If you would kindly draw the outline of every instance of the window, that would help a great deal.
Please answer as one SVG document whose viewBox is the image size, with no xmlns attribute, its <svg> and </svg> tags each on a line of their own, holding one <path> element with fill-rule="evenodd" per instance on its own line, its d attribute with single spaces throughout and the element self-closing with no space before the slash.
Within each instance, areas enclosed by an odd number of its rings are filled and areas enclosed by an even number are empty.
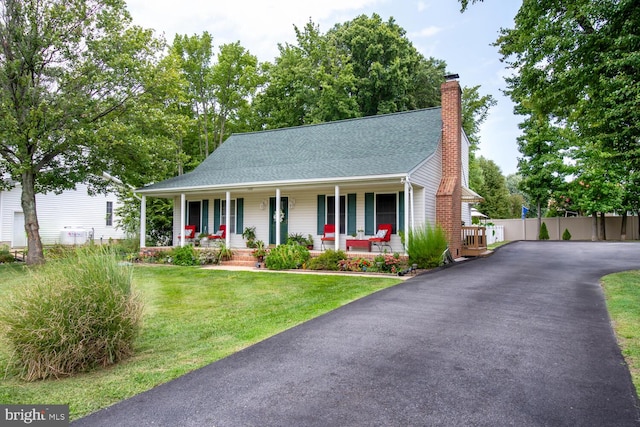
<svg viewBox="0 0 640 427">
<path fill-rule="evenodd" d="M 236 218 L 237 214 L 236 209 L 236 200 L 232 199 L 230 202 L 230 217 L 228 233 L 236 233 Z M 220 224 L 226 224 L 226 200 L 222 198 L 221 202 L 220 219 Z"/>
<path fill-rule="evenodd" d="M 376 213 L 375 215 L 376 227 L 381 224 L 392 224 L 392 233 L 397 233 L 397 202 L 396 204 L 397 194 L 376 194 Z"/>
<path fill-rule="evenodd" d="M 107 201 L 106 204 L 106 226 L 113 226 L 113 202 L 111 201 Z"/>
<path fill-rule="evenodd" d="M 327 196 L 327 214 L 326 216 L 327 220 L 327 224 L 335 224 L 335 196 Z M 346 213 L 346 200 L 345 196 L 340 196 L 340 234 L 345 234 L 346 218 L 345 211 Z"/>
</svg>

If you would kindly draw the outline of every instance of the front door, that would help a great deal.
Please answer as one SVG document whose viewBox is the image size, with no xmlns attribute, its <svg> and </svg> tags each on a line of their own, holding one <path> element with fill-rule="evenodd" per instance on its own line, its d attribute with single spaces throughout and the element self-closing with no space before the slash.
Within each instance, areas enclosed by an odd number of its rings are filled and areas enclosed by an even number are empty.
<svg viewBox="0 0 640 427">
<path fill-rule="evenodd" d="M 188 212 L 187 217 L 187 225 L 196 225 L 196 237 L 201 231 L 201 201 L 189 201 L 187 208 Z"/>
<path fill-rule="evenodd" d="M 280 220 L 280 243 L 283 244 L 287 242 L 288 238 L 288 197 L 280 197 L 280 208 L 277 213 L 275 208 L 276 204 L 276 198 L 272 197 L 270 200 L 270 207 L 269 211 L 270 219 L 269 244 L 276 244 L 276 220 Z"/>
</svg>

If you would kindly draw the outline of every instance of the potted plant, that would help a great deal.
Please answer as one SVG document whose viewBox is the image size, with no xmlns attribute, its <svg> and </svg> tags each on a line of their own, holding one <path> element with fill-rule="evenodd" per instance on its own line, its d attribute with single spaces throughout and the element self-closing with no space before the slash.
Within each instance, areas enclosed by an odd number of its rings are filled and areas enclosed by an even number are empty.
<svg viewBox="0 0 640 427">
<path fill-rule="evenodd" d="M 308 234 L 308 236 L 305 240 L 305 242 L 307 249 L 312 250 L 313 250 L 314 246 L 314 242 L 313 237 L 311 234 Z"/>
<path fill-rule="evenodd" d="M 251 226 L 253 227 L 245 227 L 244 232 L 243 230 L 242 237 L 246 240 L 246 244 L 247 248 L 255 248 L 256 230 L 256 226 Z"/>
<path fill-rule="evenodd" d="M 291 233 L 289 235 L 287 243 L 291 244 L 292 243 L 296 243 L 300 245 L 306 245 L 306 238 L 300 233 Z"/>
<path fill-rule="evenodd" d="M 232 259 L 234 254 L 232 249 L 226 246 L 227 245 L 223 242 L 219 242 L 218 253 L 218 259 L 222 261 L 226 261 Z"/>
<path fill-rule="evenodd" d="M 252 251 L 252 255 L 257 259 L 258 263 L 259 264 L 263 262 L 265 257 L 267 253 L 267 250 L 263 241 L 259 240 L 255 242 L 254 250 Z"/>
</svg>

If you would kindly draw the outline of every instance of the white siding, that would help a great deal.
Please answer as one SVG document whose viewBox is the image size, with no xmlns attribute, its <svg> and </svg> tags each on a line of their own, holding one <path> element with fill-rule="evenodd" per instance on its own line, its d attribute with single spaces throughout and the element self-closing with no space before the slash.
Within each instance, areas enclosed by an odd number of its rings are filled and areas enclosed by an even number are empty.
<svg viewBox="0 0 640 427">
<path fill-rule="evenodd" d="M 414 199 L 416 214 L 416 227 L 421 226 L 426 221 L 433 225 L 436 219 L 436 195 L 440 184 L 442 167 L 442 157 L 441 144 L 439 144 L 437 149 L 433 155 L 417 169 L 412 173 L 410 178 L 414 188 Z M 415 187 L 420 186 L 421 190 Z"/>
<path fill-rule="evenodd" d="M 319 250 L 321 246 L 321 235 L 317 235 L 317 197 L 319 193 L 328 196 L 334 195 L 334 187 L 315 189 L 307 191 L 303 190 L 289 191 L 282 189 L 281 197 L 288 197 L 290 204 L 288 222 L 288 234 L 299 233 L 305 236 L 311 234 L 314 240 L 314 249 Z M 275 196 L 275 191 L 271 192 L 231 193 L 231 198 L 236 199 L 242 197 L 244 201 L 244 227 L 256 226 L 256 239 L 269 243 L 269 199 Z M 345 186 L 340 186 L 340 194 L 345 197 L 349 194 L 356 194 L 356 206 L 357 218 L 356 229 L 360 228 L 364 229 L 364 205 L 365 193 L 390 193 L 402 191 L 403 187 L 398 179 L 397 185 L 393 186 L 389 185 L 373 189 L 364 190 L 361 186 L 356 189 Z M 208 196 L 187 197 L 187 201 L 209 199 L 209 230 L 213 230 L 214 216 L 213 199 L 224 199 L 224 194 L 215 194 Z M 174 246 L 179 244 L 177 237 L 180 233 L 180 197 L 175 197 L 174 202 L 174 210 L 173 214 Z M 237 233 L 230 235 L 230 247 L 241 248 L 246 246 L 242 236 L 242 230 L 237 230 Z M 402 253 L 403 249 L 399 235 L 393 235 L 391 241 L 393 251 Z M 346 237 L 343 233 L 340 237 L 340 247 L 345 250 Z M 416 208 L 421 207 L 422 203 L 416 203 Z M 420 193 L 423 191 L 419 188 L 413 188 Z M 295 206 L 291 203 L 295 199 Z M 265 209 L 260 209 L 262 204 Z"/>
<path fill-rule="evenodd" d="M 87 185 L 79 184 L 76 190 L 67 190 L 58 195 L 53 193 L 36 195 L 36 207 L 42 243 L 48 245 L 60 242 L 60 234 L 64 227 L 74 227 L 83 228 L 88 231 L 93 231 L 96 242 L 100 242 L 101 237 L 104 244 L 110 239 L 124 239 L 124 231 L 116 229 L 119 219 L 115 214 L 115 210 L 122 205 L 114 193 L 102 194 L 91 196 L 87 193 Z M 21 201 L 21 188 L 17 187 L 11 190 L 0 193 L 0 241 L 7 243 L 13 241 L 13 220 L 15 212 L 22 212 Z M 106 226 L 106 210 L 107 200 L 113 202 L 114 217 L 112 226 Z"/>
</svg>

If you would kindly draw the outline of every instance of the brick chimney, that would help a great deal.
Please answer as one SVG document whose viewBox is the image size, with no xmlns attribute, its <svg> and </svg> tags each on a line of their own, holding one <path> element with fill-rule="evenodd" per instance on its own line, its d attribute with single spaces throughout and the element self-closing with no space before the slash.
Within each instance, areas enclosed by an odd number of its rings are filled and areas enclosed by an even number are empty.
<svg viewBox="0 0 640 427">
<path fill-rule="evenodd" d="M 441 86 L 442 144 L 442 175 L 436 198 L 436 221 L 445 231 L 447 235 L 451 254 L 455 258 L 460 257 L 462 246 L 461 235 L 462 217 L 461 212 L 462 208 L 461 185 L 461 143 L 462 139 L 461 132 L 462 121 L 461 104 L 461 89 L 457 80 L 448 79 Z"/>
</svg>

